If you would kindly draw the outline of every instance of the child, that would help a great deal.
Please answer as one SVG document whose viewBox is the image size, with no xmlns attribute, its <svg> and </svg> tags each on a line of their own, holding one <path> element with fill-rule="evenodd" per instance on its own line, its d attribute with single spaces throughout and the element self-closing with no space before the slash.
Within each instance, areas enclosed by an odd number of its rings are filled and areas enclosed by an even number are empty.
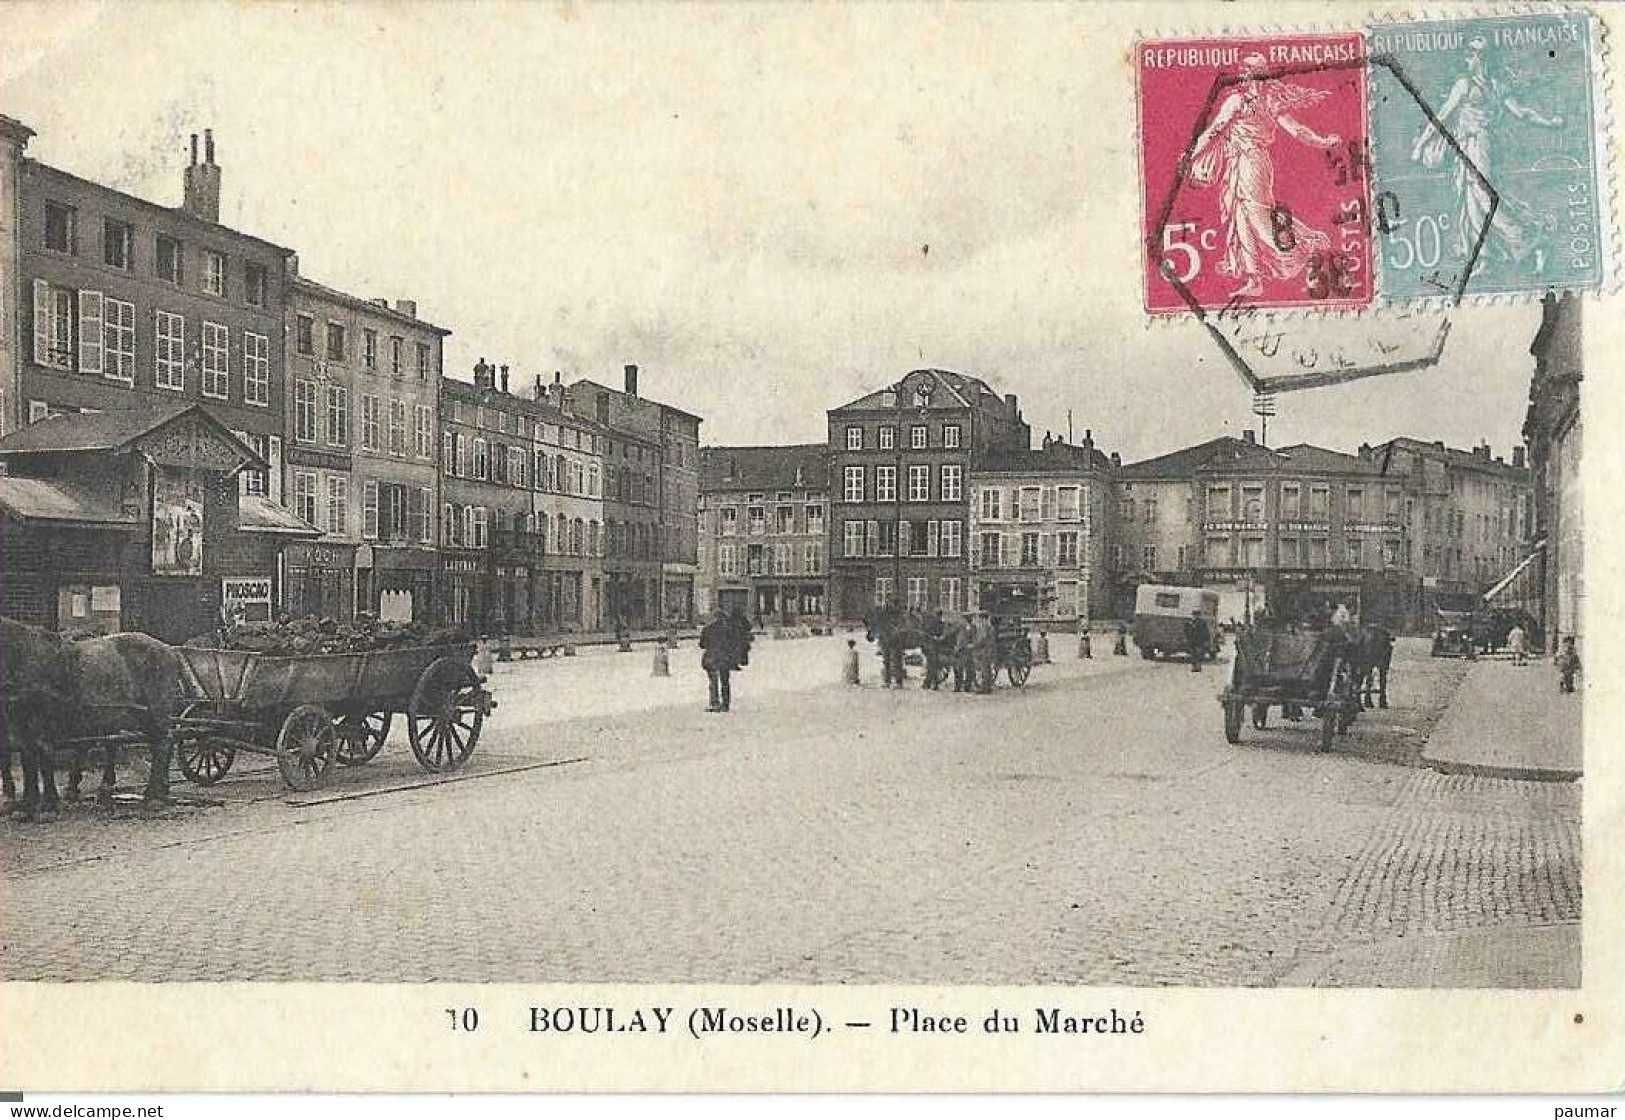
<svg viewBox="0 0 1625 1120">
<path fill-rule="evenodd" d="M 842 679 L 846 685 L 860 685 L 860 661 L 855 639 L 848 639 L 846 652 L 844 658 Z"/>
<path fill-rule="evenodd" d="M 1560 675 L 1560 692 L 1571 693 L 1575 692 L 1574 678 L 1581 670 L 1581 664 L 1575 648 L 1575 639 L 1571 636 L 1563 638 L 1560 650 L 1556 658 L 1556 665 Z"/>
<path fill-rule="evenodd" d="M 1113 649 L 1114 656 L 1128 656 L 1127 645 L 1128 633 L 1126 625 L 1119 624 L 1117 631 Z"/>
<path fill-rule="evenodd" d="M 1092 649 L 1090 632 L 1086 626 L 1080 630 L 1078 649 L 1078 659 L 1092 659 Z"/>
</svg>

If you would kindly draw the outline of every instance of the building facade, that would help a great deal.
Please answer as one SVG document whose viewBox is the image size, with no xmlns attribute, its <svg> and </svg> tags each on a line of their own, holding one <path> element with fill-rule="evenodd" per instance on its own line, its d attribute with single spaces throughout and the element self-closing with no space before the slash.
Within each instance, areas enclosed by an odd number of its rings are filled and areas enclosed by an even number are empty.
<svg viewBox="0 0 1625 1120">
<path fill-rule="evenodd" d="M 831 598 L 835 616 L 846 620 L 862 617 L 874 603 L 888 603 L 952 613 L 967 610 L 970 570 L 967 538 L 970 473 L 991 453 L 1027 450 L 1031 436 L 1013 395 L 1002 398 L 980 379 L 945 370 L 919 369 L 893 384 L 828 412 Z"/>
<path fill-rule="evenodd" d="M 23 359 L 17 345 L 21 336 L 19 317 L 22 235 L 21 169 L 26 146 L 34 134 L 32 129 L 10 117 L 0 116 L 0 437 L 20 426 L 26 413 L 20 413 L 19 382 L 19 363 Z"/>
<path fill-rule="evenodd" d="M 1544 300 L 1542 324 L 1530 350 L 1536 360 L 1523 434 L 1529 448 L 1534 522 L 1530 535 L 1540 544 L 1534 570 L 1534 590 L 1526 599 L 1539 604 L 1536 612 L 1545 628 L 1548 649 L 1555 650 L 1563 637 L 1583 638 L 1585 605 L 1583 514 L 1580 468 L 1583 438 L 1581 398 L 1584 365 L 1581 298 L 1572 292 L 1559 296 L 1549 293 Z"/>
<path fill-rule="evenodd" d="M 438 571 L 439 449 L 439 395 L 443 339 L 451 332 L 418 319 L 414 301 L 363 300 L 295 275 L 290 284 L 287 336 L 290 341 L 285 445 L 287 504 L 303 519 L 323 529 L 322 539 L 289 552 L 284 590 L 289 613 L 347 617 L 356 610 L 394 620 L 410 620 L 431 614 Z"/>
<path fill-rule="evenodd" d="M 1090 432 L 1079 446 L 1046 437 L 1040 450 L 990 452 L 970 473 L 971 607 L 998 610 L 1015 605 L 1025 617 L 1069 624 L 1109 615 L 1111 603 L 1107 554 L 1113 498 L 1113 461 L 1095 448 Z"/>
<path fill-rule="evenodd" d="M 702 449 L 699 498 L 697 608 L 701 614 L 739 609 L 758 622 L 786 625 L 826 619 L 828 612 L 828 447 L 823 444 L 783 446 L 713 447 Z"/>
<path fill-rule="evenodd" d="M 578 415 L 588 416 L 615 433 L 613 450 L 606 456 L 606 502 L 614 500 L 617 550 L 610 555 L 608 616 L 625 619 L 629 625 L 687 625 L 694 621 L 694 591 L 697 568 L 700 416 L 640 395 L 638 366 L 626 365 L 623 372 L 623 387 L 618 390 L 589 379 L 580 379 L 565 387 L 565 399 Z"/>
</svg>

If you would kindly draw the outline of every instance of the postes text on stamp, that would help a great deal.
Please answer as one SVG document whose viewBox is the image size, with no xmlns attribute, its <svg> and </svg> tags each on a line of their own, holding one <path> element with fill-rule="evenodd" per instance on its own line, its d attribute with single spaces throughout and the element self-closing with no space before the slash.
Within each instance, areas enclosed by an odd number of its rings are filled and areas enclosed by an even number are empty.
<svg viewBox="0 0 1625 1120">
<path fill-rule="evenodd" d="M 1364 38 L 1360 33 L 1142 41 L 1136 48 L 1145 256 L 1145 307 L 1154 314 L 1238 308 L 1366 308 L 1374 298 Z"/>
<path fill-rule="evenodd" d="M 1371 66 L 1372 144 L 1377 192 L 1380 286 L 1385 303 L 1437 297 L 1593 288 L 1604 280 L 1605 204 L 1599 195 L 1597 135 L 1593 100 L 1596 32 L 1593 16 L 1555 10 L 1522 16 L 1379 25 L 1370 34 Z"/>
</svg>

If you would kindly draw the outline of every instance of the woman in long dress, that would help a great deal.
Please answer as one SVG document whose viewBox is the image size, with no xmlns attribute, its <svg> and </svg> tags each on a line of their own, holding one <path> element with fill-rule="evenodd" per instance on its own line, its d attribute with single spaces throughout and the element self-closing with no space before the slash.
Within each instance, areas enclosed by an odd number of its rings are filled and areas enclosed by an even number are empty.
<svg viewBox="0 0 1625 1120">
<path fill-rule="evenodd" d="M 1285 279 L 1304 273 L 1314 253 L 1329 250 L 1330 238 L 1278 205 L 1271 148 L 1280 130 L 1307 145 L 1330 150 L 1342 141 L 1336 134 L 1321 135 L 1295 119 L 1289 111 L 1315 104 L 1330 93 L 1260 76 L 1266 68 L 1263 55 L 1251 54 L 1242 59 L 1241 82 L 1226 98 L 1191 150 L 1189 173 L 1192 182 L 1206 187 L 1217 179 L 1225 250 L 1217 271 L 1244 281 L 1232 297 L 1260 296 L 1264 278 Z"/>
</svg>

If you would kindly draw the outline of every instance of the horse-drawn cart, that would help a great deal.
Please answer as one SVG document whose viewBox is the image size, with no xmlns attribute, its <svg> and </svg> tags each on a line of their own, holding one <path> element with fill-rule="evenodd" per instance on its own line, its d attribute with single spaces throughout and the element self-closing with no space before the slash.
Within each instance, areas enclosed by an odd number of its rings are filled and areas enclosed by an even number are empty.
<svg viewBox="0 0 1625 1120">
<path fill-rule="evenodd" d="M 425 771 L 450 771 L 462 765 L 475 749 L 485 718 L 496 705 L 471 665 L 474 644 L 454 646 L 419 646 L 355 653 L 272 656 L 246 651 L 178 646 L 186 700 L 173 729 L 179 767 L 192 782 L 210 786 L 227 775 L 239 750 L 273 757 L 286 785 L 301 792 L 322 786 L 333 762 L 356 766 L 372 760 L 387 741 L 396 713 L 404 715 L 411 748 Z"/>
<path fill-rule="evenodd" d="M 1360 708 L 1357 674 L 1348 641 L 1334 628 L 1319 634 L 1286 633 L 1254 628 L 1242 631 L 1237 637 L 1229 682 L 1218 698 L 1223 708 L 1225 739 L 1232 744 L 1239 742 L 1246 708 L 1251 707 L 1254 728 L 1265 728 L 1269 707 L 1277 705 L 1291 718 L 1307 707 L 1320 719 L 1320 748 L 1329 751 L 1335 735 L 1347 728 Z"/>
<path fill-rule="evenodd" d="M 1019 688 L 1026 684 L 1030 676 L 1032 660 L 1031 647 L 1027 628 L 1022 618 L 1016 615 L 994 615 L 993 622 L 996 639 L 996 652 L 992 675 L 996 677 L 1000 669 L 1004 670 L 1011 685 Z"/>
</svg>

